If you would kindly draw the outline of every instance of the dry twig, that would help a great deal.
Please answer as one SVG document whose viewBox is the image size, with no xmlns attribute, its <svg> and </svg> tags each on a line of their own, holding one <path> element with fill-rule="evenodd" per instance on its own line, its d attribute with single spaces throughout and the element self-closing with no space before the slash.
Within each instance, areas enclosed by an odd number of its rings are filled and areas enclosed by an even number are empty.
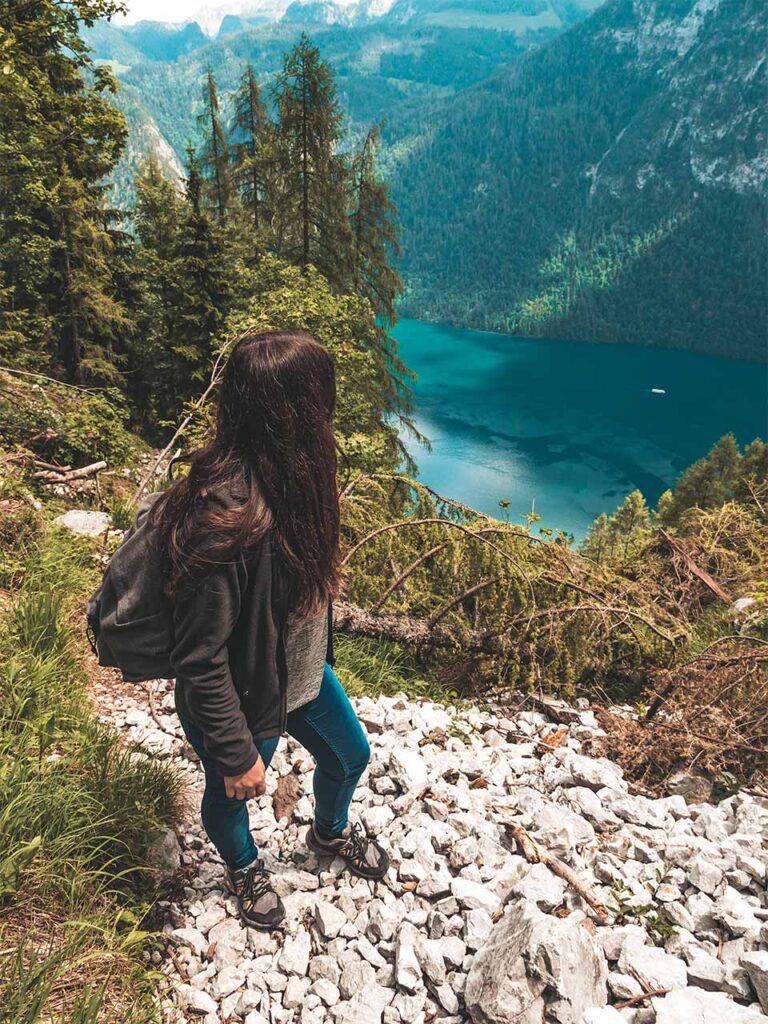
<svg viewBox="0 0 768 1024">
<path fill-rule="evenodd" d="M 574 889 L 577 894 L 589 905 L 600 920 L 605 922 L 608 918 L 608 911 L 592 888 L 569 867 L 535 841 L 523 827 L 515 823 L 506 823 L 504 827 L 509 836 L 514 839 L 527 861 L 532 864 L 543 863 L 556 875 L 561 878 Z"/>
</svg>

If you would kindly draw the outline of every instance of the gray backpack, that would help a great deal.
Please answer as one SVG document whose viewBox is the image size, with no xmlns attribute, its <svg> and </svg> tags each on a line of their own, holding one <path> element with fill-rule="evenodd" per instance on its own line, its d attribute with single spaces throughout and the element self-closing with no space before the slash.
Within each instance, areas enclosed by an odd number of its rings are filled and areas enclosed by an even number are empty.
<svg viewBox="0 0 768 1024">
<path fill-rule="evenodd" d="M 141 502 L 134 522 L 110 560 L 101 585 L 87 603 L 86 616 L 91 644 L 101 666 L 119 668 L 125 681 L 138 682 L 175 676 L 170 661 L 173 639 L 172 610 L 164 592 L 160 559 L 155 547 L 147 517 L 159 494 L 154 493 L 146 496 Z"/>
</svg>

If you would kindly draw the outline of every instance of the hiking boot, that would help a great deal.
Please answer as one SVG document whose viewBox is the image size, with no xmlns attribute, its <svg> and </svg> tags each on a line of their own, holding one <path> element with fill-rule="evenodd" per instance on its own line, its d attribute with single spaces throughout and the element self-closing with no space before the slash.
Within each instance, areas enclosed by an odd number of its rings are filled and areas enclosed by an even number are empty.
<svg viewBox="0 0 768 1024">
<path fill-rule="evenodd" d="M 318 832 L 314 824 L 308 830 L 306 841 L 308 848 L 320 856 L 341 857 L 354 874 L 369 880 L 379 880 L 385 875 L 389 867 L 389 857 L 381 847 L 364 833 L 359 823 L 347 826 L 339 838 L 324 838 Z"/>
<path fill-rule="evenodd" d="M 227 869 L 227 889 L 236 897 L 241 919 L 248 926 L 263 929 L 272 929 L 280 923 L 285 915 L 285 909 L 282 901 L 273 888 L 270 876 L 263 861 L 258 858 L 245 868 L 237 870 Z"/>
</svg>

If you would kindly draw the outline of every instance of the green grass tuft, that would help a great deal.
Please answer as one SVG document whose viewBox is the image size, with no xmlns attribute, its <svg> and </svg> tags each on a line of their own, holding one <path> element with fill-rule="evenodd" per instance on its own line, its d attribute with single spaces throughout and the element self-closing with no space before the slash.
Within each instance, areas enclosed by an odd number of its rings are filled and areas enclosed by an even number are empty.
<svg viewBox="0 0 768 1024">
<path fill-rule="evenodd" d="M 81 630 L 83 603 L 99 572 L 89 544 L 50 528 L 32 550 L 19 576 L 19 590 L 0 622 L 0 949 L 0 1020 L 5 1024 L 33 1024 L 53 1019 L 81 1024 L 107 1020 L 119 1024 L 147 1024 L 157 1018 L 149 977 L 137 955 L 145 938 L 138 928 L 153 897 L 152 873 L 148 863 L 152 843 L 177 815 L 181 783 L 171 766 L 122 745 L 119 735 L 100 721 L 86 698 L 85 643 Z"/>
<path fill-rule="evenodd" d="M 437 702 L 457 702 L 457 694 L 423 673 L 414 664 L 412 655 L 395 643 L 368 638 L 349 636 L 337 633 L 334 637 L 334 651 L 337 661 L 335 668 L 349 696 L 392 696 L 403 692 L 409 699 L 428 698 Z"/>
</svg>

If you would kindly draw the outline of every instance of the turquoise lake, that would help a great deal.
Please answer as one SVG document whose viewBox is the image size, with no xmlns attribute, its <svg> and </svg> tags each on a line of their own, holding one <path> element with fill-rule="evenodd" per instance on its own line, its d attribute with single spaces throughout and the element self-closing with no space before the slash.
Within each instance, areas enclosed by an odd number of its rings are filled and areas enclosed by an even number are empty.
<svg viewBox="0 0 768 1024">
<path fill-rule="evenodd" d="M 404 318 L 393 330 L 404 362 L 417 373 L 415 425 L 433 442 L 431 453 L 407 437 L 403 438 L 419 466 L 419 478 L 434 489 L 494 516 L 502 516 L 498 501 L 508 499 L 510 520 L 520 523 L 533 504 L 544 525 L 570 531 L 580 540 L 597 514 L 613 511 L 628 492 L 638 487 L 651 503 L 724 434 L 732 431 L 740 443 L 767 436 L 768 369 L 762 365 L 657 348 L 530 339 L 447 327 Z"/>
</svg>

